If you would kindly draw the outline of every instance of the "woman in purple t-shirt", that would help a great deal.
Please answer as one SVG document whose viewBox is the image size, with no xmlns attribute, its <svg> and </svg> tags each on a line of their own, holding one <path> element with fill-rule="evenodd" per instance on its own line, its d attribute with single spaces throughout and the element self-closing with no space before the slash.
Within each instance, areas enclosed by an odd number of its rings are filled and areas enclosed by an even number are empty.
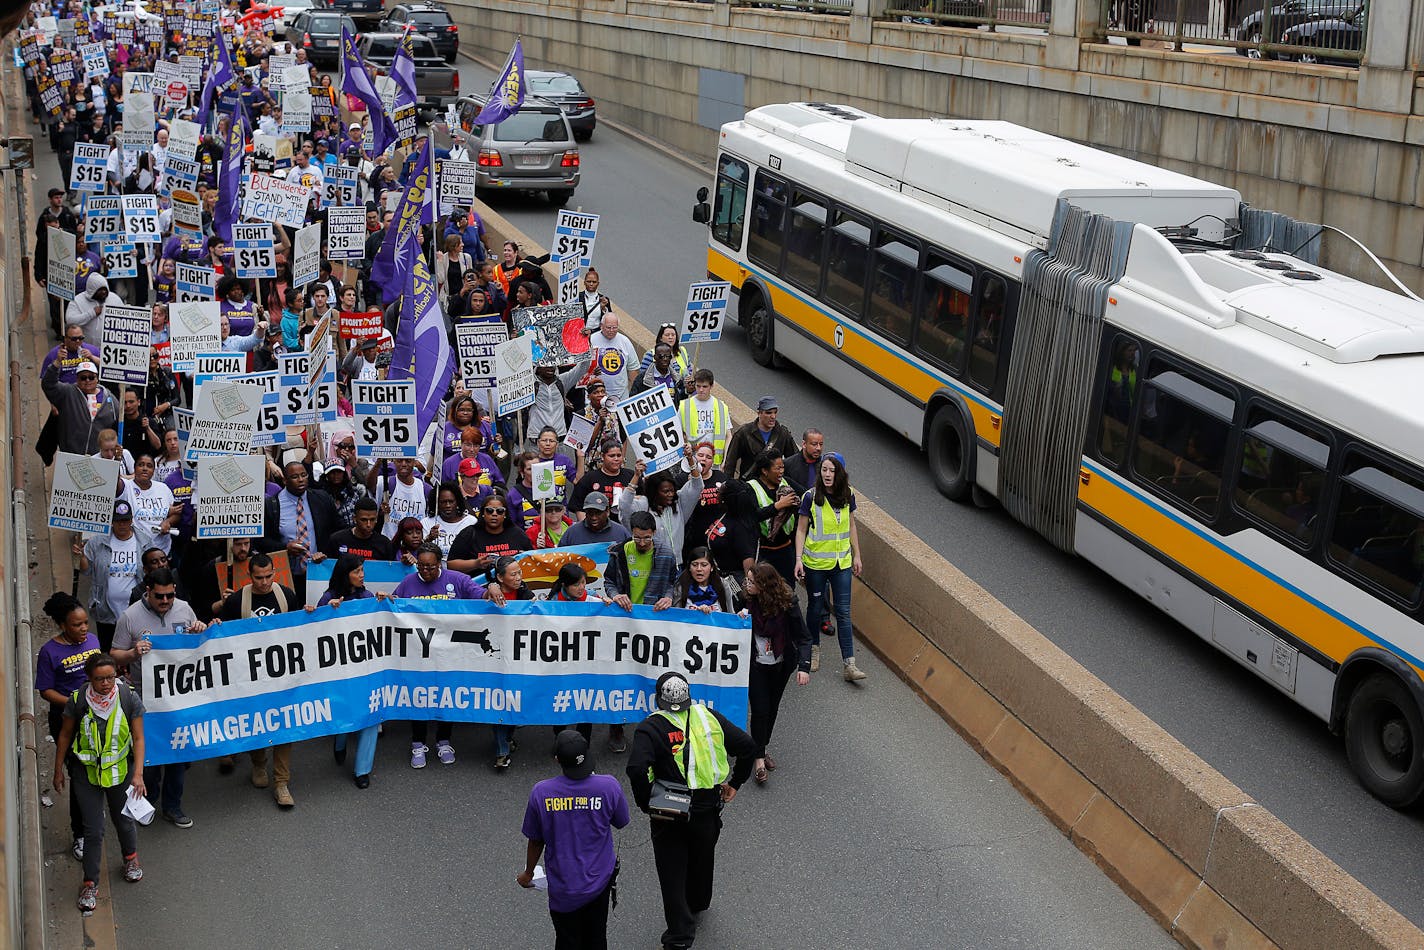
<svg viewBox="0 0 1424 950">
<path fill-rule="evenodd" d="M 99 639 L 91 632 L 88 612 L 81 603 L 67 592 L 57 592 L 45 602 L 43 609 L 60 631 L 42 646 L 38 655 L 34 686 L 48 703 L 48 721 L 51 737 L 57 740 L 63 724 L 63 711 L 72 693 L 82 688 L 86 681 L 84 666 L 88 658 L 100 651 Z M 84 845 L 82 813 L 76 798 L 75 783 L 69 783 L 70 816 L 74 855 L 79 861 L 83 859 Z"/>
</svg>

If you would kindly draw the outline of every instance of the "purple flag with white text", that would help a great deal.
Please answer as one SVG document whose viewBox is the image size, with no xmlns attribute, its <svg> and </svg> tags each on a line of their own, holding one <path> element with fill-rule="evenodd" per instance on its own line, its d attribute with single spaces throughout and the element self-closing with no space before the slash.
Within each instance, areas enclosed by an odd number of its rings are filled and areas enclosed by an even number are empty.
<svg viewBox="0 0 1424 950">
<path fill-rule="evenodd" d="M 517 39 L 501 73 L 492 86 L 490 95 L 479 115 L 473 121 L 473 125 L 498 124 L 519 111 L 527 91 L 521 42 Z"/>
<path fill-rule="evenodd" d="M 222 144 L 224 150 L 218 178 L 219 185 L 218 198 L 213 215 L 213 233 L 229 245 L 232 240 L 232 225 L 239 220 L 241 203 L 239 195 L 246 144 L 246 118 L 244 110 L 238 110 L 233 117 L 226 139 Z"/>
</svg>

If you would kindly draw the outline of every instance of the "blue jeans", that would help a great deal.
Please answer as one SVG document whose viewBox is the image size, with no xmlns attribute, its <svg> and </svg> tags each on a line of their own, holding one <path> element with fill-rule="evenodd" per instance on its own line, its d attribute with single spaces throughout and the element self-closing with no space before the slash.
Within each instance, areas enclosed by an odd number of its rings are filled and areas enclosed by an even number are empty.
<svg viewBox="0 0 1424 950">
<path fill-rule="evenodd" d="M 355 746 L 353 774 L 358 776 L 371 774 L 373 766 L 380 726 L 378 723 L 350 734 L 340 734 L 335 737 L 334 748 L 338 751 L 346 748 L 351 736 L 355 736 Z"/>
<path fill-rule="evenodd" d="M 185 785 L 186 772 L 189 766 L 186 762 L 156 766 L 149 766 L 142 771 L 148 799 L 163 812 L 172 813 L 181 813 L 181 803 Z"/>
<path fill-rule="evenodd" d="M 854 657 L 853 632 L 851 614 L 851 604 L 852 568 L 847 567 L 824 570 L 805 568 L 805 582 L 808 598 L 806 620 L 812 644 L 819 645 L 821 625 L 827 612 L 826 598 L 828 593 L 831 599 L 837 630 L 837 637 L 843 659 Z"/>
<path fill-rule="evenodd" d="M 510 745 L 516 727 L 512 725 L 492 724 L 491 728 L 495 743 L 495 756 L 505 756 L 510 754 L 511 750 Z"/>
</svg>

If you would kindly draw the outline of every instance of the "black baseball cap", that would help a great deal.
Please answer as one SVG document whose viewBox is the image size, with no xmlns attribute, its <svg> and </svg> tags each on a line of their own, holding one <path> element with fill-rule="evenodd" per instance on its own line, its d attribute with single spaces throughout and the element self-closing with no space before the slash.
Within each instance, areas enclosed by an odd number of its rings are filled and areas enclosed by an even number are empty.
<svg viewBox="0 0 1424 950">
<path fill-rule="evenodd" d="M 659 709 L 672 712 L 684 711 L 690 704 L 690 688 L 687 680 L 681 673 L 670 671 L 661 675 L 656 682 L 656 702 Z"/>
<path fill-rule="evenodd" d="M 561 767 L 565 776 L 571 779 L 582 779 L 592 774 L 593 770 L 588 741 L 582 734 L 573 729 L 565 729 L 557 734 L 555 746 L 555 756 Z"/>
</svg>

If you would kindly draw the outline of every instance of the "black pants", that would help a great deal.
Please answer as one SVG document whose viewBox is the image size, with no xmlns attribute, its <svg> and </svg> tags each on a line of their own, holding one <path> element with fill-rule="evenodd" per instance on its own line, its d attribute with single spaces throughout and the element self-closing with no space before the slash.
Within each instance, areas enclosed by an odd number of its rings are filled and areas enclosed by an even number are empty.
<svg viewBox="0 0 1424 950">
<path fill-rule="evenodd" d="M 757 758 L 763 757 L 772 735 L 782 698 L 793 668 L 792 664 L 785 662 L 773 665 L 761 664 L 754 661 L 750 664 L 748 690 L 748 699 L 750 710 L 749 732 L 758 747 Z"/>
<path fill-rule="evenodd" d="M 59 433 L 58 414 L 52 413 L 47 416 L 37 439 L 35 447 L 46 467 L 52 464 L 59 445 L 58 440 Z"/>
<path fill-rule="evenodd" d="M 83 816 L 76 792 L 76 783 L 70 781 L 68 785 L 70 816 L 72 838 L 79 839 L 84 837 Z M 63 707 L 50 704 L 48 715 L 48 724 L 51 736 L 57 743 L 63 723 Z"/>
<path fill-rule="evenodd" d="M 423 720 L 411 721 L 411 732 L 412 742 L 427 743 L 428 735 L 428 720 Z M 436 736 L 437 742 L 450 740 L 452 733 L 453 723 L 448 721 L 436 721 Z"/>
<path fill-rule="evenodd" d="M 112 644 L 116 629 L 116 623 L 108 623 L 98 622 L 96 625 L 96 636 L 99 641 L 101 650 L 105 653 L 111 652 Z"/>
<path fill-rule="evenodd" d="M 795 559 L 794 543 L 788 543 L 779 548 L 769 549 L 763 545 L 760 549 L 759 559 L 772 565 L 778 572 L 791 588 L 794 594 L 796 587 L 796 582 L 794 573 Z"/>
<path fill-rule="evenodd" d="M 564 912 L 550 911 L 556 935 L 555 950 L 607 950 L 607 924 L 610 900 L 610 889 L 606 887 L 601 893 L 584 905 L 572 911 Z"/>
<path fill-rule="evenodd" d="M 592 743 L 592 737 L 593 723 L 589 722 L 585 722 L 552 727 L 553 734 L 557 739 L 558 734 L 567 729 L 577 730 L 584 738 L 588 742 Z"/>
<path fill-rule="evenodd" d="M 63 339 L 65 329 L 64 318 L 64 310 L 66 302 L 51 294 L 45 293 L 48 302 L 50 325 L 51 331 L 57 339 Z"/>
<path fill-rule="evenodd" d="M 715 850 L 722 825 L 719 809 L 695 807 L 687 821 L 651 821 L 651 837 L 667 928 L 661 938 L 663 945 L 671 950 L 684 950 L 692 945 L 696 929 L 694 915 L 705 911 L 710 905 L 713 889 Z"/>
</svg>

